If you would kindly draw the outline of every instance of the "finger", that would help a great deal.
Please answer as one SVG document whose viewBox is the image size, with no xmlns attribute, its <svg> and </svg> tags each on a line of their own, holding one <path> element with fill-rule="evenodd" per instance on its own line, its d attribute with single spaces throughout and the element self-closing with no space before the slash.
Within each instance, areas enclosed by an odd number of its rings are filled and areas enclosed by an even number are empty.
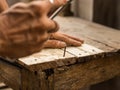
<svg viewBox="0 0 120 90">
<path fill-rule="evenodd" d="M 73 39 L 82 43 L 84 43 L 84 40 L 71 36 L 67 35 L 68 34 L 60 33 L 67 37 Z"/>
<path fill-rule="evenodd" d="M 48 19 L 47 21 L 46 19 L 46 29 L 48 33 L 53 33 L 59 30 L 59 26 L 57 22 L 53 20 Z"/>
<path fill-rule="evenodd" d="M 79 41 L 73 39 L 65 36 L 65 35 L 58 33 L 56 33 L 52 35 L 53 38 L 59 40 L 60 40 L 64 42 L 67 42 L 65 43 L 69 46 L 73 45 L 71 46 L 81 46 L 82 43 Z"/>
<path fill-rule="evenodd" d="M 61 41 L 55 40 L 48 40 L 46 43 L 45 41 L 44 48 L 62 48 L 66 47 L 66 43 Z"/>
<path fill-rule="evenodd" d="M 34 34 L 35 37 L 34 37 L 34 39 L 33 39 L 34 41 L 33 42 L 30 42 L 30 45 L 40 45 L 44 43 L 49 39 L 49 34 L 47 32 L 44 32 L 45 33 L 39 34 L 39 33 Z M 36 35 L 36 36 L 35 35 Z"/>
</svg>

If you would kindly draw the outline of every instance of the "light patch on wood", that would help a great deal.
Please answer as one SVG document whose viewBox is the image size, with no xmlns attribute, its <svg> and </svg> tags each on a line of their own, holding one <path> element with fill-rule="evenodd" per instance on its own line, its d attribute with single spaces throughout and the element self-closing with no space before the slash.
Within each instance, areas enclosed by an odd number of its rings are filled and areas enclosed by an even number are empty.
<svg viewBox="0 0 120 90">
<path fill-rule="evenodd" d="M 69 53 L 78 57 L 81 57 L 91 55 L 98 54 L 104 52 L 104 51 L 97 48 L 93 46 L 86 44 L 81 45 L 83 46 L 77 47 L 70 47 L 66 48 L 66 51 Z"/>
<path fill-rule="evenodd" d="M 14 90 L 10 88 L 4 88 L 6 89 L 1 89 L 4 90 Z"/>
<path fill-rule="evenodd" d="M 6 86 L 5 83 L 0 83 L 0 87 L 2 87 Z"/>
<path fill-rule="evenodd" d="M 38 53 L 33 54 L 33 55 L 22 58 L 19 59 L 19 61 L 23 64 L 28 65 L 32 65 L 44 63 L 54 61 L 58 62 L 56 61 L 61 59 L 64 60 L 68 58 L 79 57 L 87 56 L 100 53 L 103 52 L 103 51 L 97 48 L 96 48 L 93 46 L 86 44 L 81 45 L 83 46 L 77 47 L 67 47 L 66 49 L 66 53 L 65 57 L 63 57 L 64 49 L 60 50 L 62 49 L 45 49 Z"/>
<path fill-rule="evenodd" d="M 76 57 L 68 53 L 67 52 L 65 57 L 63 57 L 63 55 L 64 51 L 60 49 L 43 49 L 41 52 L 33 54 L 33 55 L 27 57 L 21 58 L 20 57 L 19 61 L 27 65 L 30 65 L 42 63 L 53 61 L 57 61 L 59 59 L 63 59 L 72 57 Z"/>
<path fill-rule="evenodd" d="M 87 56 L 91 54 L 87 52 L 79 49 L 80 48 L 74 47 L 69 47 L 65 49 L 67 50 L 66 51 L 71 54 L 76 56 L 77 57 Z"/>
<path fill-rule="evenodd" d="M 96 54 L 104 52 L 104 51 L 93 46 L 87 44 L 83 44 L 80 48 L 79 46 L 78 48 L 91 54 Z"/>
</svg>

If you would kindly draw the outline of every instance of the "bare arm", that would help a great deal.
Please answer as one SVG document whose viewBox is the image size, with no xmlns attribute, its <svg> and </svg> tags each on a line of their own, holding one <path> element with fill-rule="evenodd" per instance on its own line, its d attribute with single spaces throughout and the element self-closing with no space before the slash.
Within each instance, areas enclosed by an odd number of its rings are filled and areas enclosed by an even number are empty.
<svg viewBox="0 0 120 90">
<path fill-rule="evenodd" d="M 8 5 L 6 0 L 0 0 L 0 13 L 7 9 L 8 9 Z"/>
</svg>

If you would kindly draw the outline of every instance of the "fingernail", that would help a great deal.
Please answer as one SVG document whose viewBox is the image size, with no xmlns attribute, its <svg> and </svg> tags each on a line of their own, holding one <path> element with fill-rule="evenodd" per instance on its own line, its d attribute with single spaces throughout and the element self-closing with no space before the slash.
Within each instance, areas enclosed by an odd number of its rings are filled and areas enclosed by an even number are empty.
<svg viewBox="0 0 120 90">
<path fill-rule="evenodd" d="M 81 46 L 83 44 L 81 43 L 77 43 L 76 46 Z"/>
<path fill-rule="evenodd" d="M 58 45 L 60 48 L 66 47 L 67 46 L 65 42 L 59 42 Z"/>
<path fill-rule="evenodd" d="M 81 46 L 83 44 L 81 42 L 77 42 L 72 45 L 74 46 Z"/>
</svg>

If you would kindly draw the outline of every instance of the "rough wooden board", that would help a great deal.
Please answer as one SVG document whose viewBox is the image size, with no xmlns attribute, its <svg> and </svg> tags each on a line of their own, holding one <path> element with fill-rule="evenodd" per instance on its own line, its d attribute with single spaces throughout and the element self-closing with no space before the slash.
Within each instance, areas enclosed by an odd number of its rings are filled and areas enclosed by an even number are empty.
<svg viewBox="0 0 120 90">
<path fill-rule="evenodd" d="M 81 45 L 83 46 L 77 47 L 70 47 L 66 48 L 66 51 L 69 53 L 78 57 L 81 57 L 88 56 L 96 54 L 103 53 L 104 51 L 97 48 L 93 46 L 86 44 Z M 63 48 L 63 50 L 64 50 L 64 49 Z"/>
<path fill-rule="evenodd" d="M 101 25 L 86 21 L 82 20 L 78 18 L 67 17 L 63 18 L 65 17 L 57 17 L 56 19 L 60 25 L 61 27 L 61 31 L 68 34 L 79 37 L 80 39 L 83 35 L 86 38 L 88 38 L 95 41 L 95 42 L 102 43 L 104 45 L 106 45 L 106 48 L 110 47 L 108 46 L 113 47 L 113 49 L 120 49 L 120 40 L 119 35 L 120 37 L 120 31 L 118 30 L 112 29 Z M 98 46 L 96 45 L 98 44 L 94 45 L 92 46 Z M 63 23 L 64 21 L 64 25 Z"/>
<path fill-rule="evenodd" d="M 106 52 L 110 52 L 116 49 L 112 47 L 107 44 L 103 43 L 99 41 L 95 40 L 92 39 L 87 37 L 87 35 L 83 35 L 81 32 L 80 34 L 81 30 L 80 28 L 78 33 L 78 31 L 77 31 L 64 28 L 62 29 L 61 27 L 61 31 L 69 35 L 76 37 L 77 36 L 79 38 L 83 39 L 85 42 L 86 43 L 100 49 L 105 51 Z"/>
<path fill-rule="evenodd" d="M 79 90 L 80 88 L 88 86 L 94 84 L 110 79 L 118 75 L 119 73 L 120 75 L 120 56 L 116 55 L 118 56 L 114 55 L 116 56 L 112 56 L 105 58 L 100 58 L 96 60 L 92 60 L 88 62 L 82 63 L 83 64 L 79 63 L 69 66 L 66 66 L 58 68 L 57 67 L 54 71 L 54 78 L 55 82 L 54 80 L 55 88 L 53 89 L 58 90 Z"/>
<path fill-rule="evenodd" d="M 66 50 L 67 52 L 72 54 L 76 56 L 76 57 L 80 57 L 89 56 L 91 54 L 88 52 L 84 52 L 86 51 L 81 50 L 77 47 L 70 47 L 66 48 Z"/>
<path fill-rule="evenodd" d="M 4 90 L 14 90 L 10 88 L 4 88 L 6 89 L 1 89 Z"/>
<path fill-rule="evenodd" d="M 11 87 L 16 90 L 18 90 L 19 86 L 21 81 L 20 80 L 20 76 L 21 78 L 19 68 L 14 66 L 9 63 L 6 62 L 2 60 L 0 60 L 0 80 L 4 82 Z M 14 84 L 14 82 L 15 82 L 15 83 Z"/>
<path fill-rule="evenodd" d="M 26 69 L 22 69 L 21 74 L 21 82 L 22 80 L 21 85 L 21 89 L 18 90 L 42 90 L 44 89 L 40 89 L 40 82 L 41 82 L 39 78 L 41 77 L 37 77 L 37 73 L 31 72 L 30 71 Z"/>
<path fill-rule="evenodd" d="M 61 66 L 65 65 L 65 62 L 70 61 L 72 64 L 72 58 L 76 57 L 75 56 L 70 54 L 66 52 L 66 56 L 64 58 L 63 55 L 64 51 L 60 49 L 45 49 L 43 50 L 39 53 L 37 53 L 27 57 L 21 58 L 17 61 L 19 64 L 23 65 L 27 68 L 31 70 L 44 69 L 51 68 L 59 66 Z M 66 60 L 64 63 L 63 60 L 64 60 L 66 59 Z"/>
<path fill-rule="evenodd" d="M 90 53 L 90 55 L 94 54 L 98 54 L 104 52 L 106 52 L 102 50 L 90 45 L 86 44 L 82 44 L 82 46 L 81 47 L 77 47 L 80 49 L 86 52 Z"/>
<path fill-rule="evenodd" d="M 81 35 L 81 36 L 85 41 L 86 43 L 96 47 L 97 48 L 98 48 L 105 51 L 106 52 L 110 52 L 116 49 L 112 47 L 110 47 L 107 45 L 100 42 L 95 41 L 89 38 L 85 38 L 87 37 Z"/>
<path fill-rule="evenodd" d="M 18 60 L 24 64 L 28 65 L 32 65 L 42 63 L 40 64 L 49 62 L 53 61 L 56 61 L 60 59 L 70 58 L 71 57 L 75 57 L 75 56 L 70 54 L 66 52 L 66 56 L 64 58 L 63 55 L 64 51 L 60 49 L 43 49 L 41 52 L 31 55 L 27 57 L 21 58 Z"/>
<path fill-rule="evenodd" d="M 23 65 L 29 69 L 35 70 L 36 69 L 44 69 L 56 67 L 62 66 L 75 63 L 76 62 L 76 58 L 81 57 L 90 56 L 91 58 L 91 55 L 98 54 L 103 52 L 105 52 L 101 50 L 89 45 L 85 44 L 81 45 L 83 46 L 77 47 L 67 47 L 66 49 L 66 53 L 65 57 L 63 57 L 64 49 L 60 50 L 62 49 L 45 49 L 40 52 L 27 57 L 21 58 L 19 59 L 18 63 L 22 64 Z M 94 49 L 94 52 L 90 52 L 90 51 Z M 88 48 L 88 52 L 87 50 Z"/>
</svg>

